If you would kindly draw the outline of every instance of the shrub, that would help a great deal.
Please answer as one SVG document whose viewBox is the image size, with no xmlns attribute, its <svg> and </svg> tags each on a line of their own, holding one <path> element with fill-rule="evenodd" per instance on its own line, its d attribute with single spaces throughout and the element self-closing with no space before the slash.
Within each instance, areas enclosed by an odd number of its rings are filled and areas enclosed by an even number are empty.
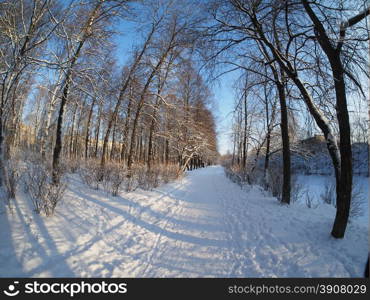
<svg viewBox="0 0 370 300">
<path fill-rule="evenodd" d="M 159 168 L 157 167 L 155 168 L 147 171 L 146 174 L 146 189 L 150 189 L 158 187 L 160 184 L 160 175 L 162 172 L 163 171 Z"/>
<path fill-rule="evenodd" d="M 146 190 L 158 187 L 162 183 L 167 183 L 176 179 L 182 175 L 178 164 L 169 164 L 167 165 L 163 164 L 153 165 L 150 171 L 144 164 L 134 164 L 129 171 L 124 165 L 114 162 L 107 163 L 103 169 L 100 167 L 100 163 L 95 160 L 90 160 L 80 167 L 78 172 L 83 182 L 94 189 L 99 189 L 100 184 L 102 185 L 104 190 L 112 194 L 112 196 L 117 196 L 122 187 L 127 192 L 133 191 L 139 188 Z"/>
<path fill-rule="evenodd" d="M 80 177 L 84 183 L 93 188 L 97 190 L 99 189 L 99 184 L 104 176 L 103 175 L 104 170 L 102 170 L 98 161 L 94 160 L 90 160 L 88 161 L 83 163 L 78 172 Z"/>
<path fill-rule="evenodd" d="M 117 196 L 123 183 L 124 183 L 125 177 L 125 173 L 124 168 L 119 164 L 115 164 L 111 163 L 107 165 L 106 165 L 104 170 L 103 171 L 103 181 L 104 189 L 108 192 L 113 196 Z"/>
<path fill-rule="evenodd" d="M 367 198 L 359 184 L 353 182 L 352 189 L 351 204 L 350 208 L 349 217 L 349 221 L 353 220 L 359 217 L 363 216 L 366 202 Z M 336 208 L 336 186 L 334 182 L 327 182 L 324 187 L 324 192 L 320 195 L 322 200 L 326 203 L 332 205 Z"/>
<path fill-rule="evenodd" d="M 282 197 L 283 176 L 283 175 L 281 171 L 274 168 L 270 168 L 267 173 L 268 178 L 268 182 L 272 196 L 277 198 L 280 201 Z"/>
<path fill-rule="evenodd" d="M 7 203 L 10 207 L 10 201 L 11 199 L 15 199 L 17 187 L 18 187 L 20 176 L 19 170 L 20 166 L 18 161 L 14 159 L 15 160 L 7 160 L 4 167 L 4 178 L 5 194 L 7 201 Z"/>
<path fill-rule="evenodd" d="M 125 191 L 132 191 L 140 188 L 145 190 L 149 190 L 157 187 L 162 183 L 167 183 L 178 178 L 181 174 L 180 169 L 177 164 L 171 164 L 167 165 L 161 164 L 152 166 L 151 171 L 145 166 L 141 164 L 133 165 L 130 171 L 126 171 L 125 182 Z"/>
<path fill-rule="evenodd" d="M 327 181 L 324 186 L 324 190 L 323 193 L 320 194 L 320 196 L 323 202 L 330 205 L 336 206 L 336 186 L 334 182 L 328 181 Z"/>
<path fill-rule="evenodd" d="M 180 174 L 180 169 L 178 165 L 179 164 L 167 164 L 169 165 L 165 165 L 162 172 L 162 179 L 164 183 L 167 183 L 176 179 L 183 174 L 181 172 Z"/>
<path fill-rule="evenodd" d="M 292 203 L 297 202 L 305 197 L 305 194 L 307 197 L 308 192 L 307 188 L 305 188 L 304 184 L 300 183 L 298 180 L 297 176 L 293 175 L 291 177 L 291 201 Z"/>
<path fill-rule="evenodd" d="M 352 187 L 352 194 L 350 210 L 349 216 L 349 220 L 351 221 L 355 219 L 364 215 L 365 208 L 365 204 L 367 200 L 367 198 L 364 192 L 359 184 L 354 183 Z"/>
<path fill-rule="evenodd" d="M 133 166 L 131 171 L 133 176 L 132 175 L 132 180 L 136 183 L 136 187 L 133 189 L 140 188 L 145 190 L 149 189 L 147 179 L 147 170 L 145 166 L 140 164 L 138 164 Z"/>
<path fill-rule="evenodd" d="M 79 170 L 80 166 L 80 160 L 76 159 L 67 159 L 63 161 L 65 171 L 71 173 L 75 173 Z"/>
<path fill-rule="evenodd" d="M 243 171 L 240 167 L 235 165 L 233 166 L 229 165 L 231 166 L 228 166 L 224 167 L 225 174 L 227 178 L 228 178 L 232 181 L 237 184 L 242 188 L 248 181 L 248 177 L 245 171 Z"/>
<path fill-rule="evenodd" d="M 50 216 L 54 214 L 56 206 L 59 203 L 63 196 L 66 186 L 64 182 L 64 178 L 61 176 L 60 184 L 56 185 L 51 182 L 51 173 L 43 164 L 39 163 L 29 163 L 25 176 L 24 180 L 27 187 L 28 193 L 32 201 L 35 212 L 39 214 L 43 212 L 46 216 Z"/>
<path fill-rule="evenodd" d="M 306 206 L 309 208 L 317 208 L 317 207 L 319 204 L 318 205 L 317 200 L 315 205 L 315 195 L 310 192 L 310 191 L 306 189 L 304 192 Z"/>
<path fill-rule="evenodd" d="M 46 194 L 45 199 L 46 199 L 44 207 L 44 211 L 46 215 L 46 216 L 50 216 L 54 214 L 56 206 L 59 203 L 63 196 L 66 188 L 66 184 L 63 182 L 61 182 L 57 185 L 48 183 L 45 188 L 45 192 Z"/>
</svg>

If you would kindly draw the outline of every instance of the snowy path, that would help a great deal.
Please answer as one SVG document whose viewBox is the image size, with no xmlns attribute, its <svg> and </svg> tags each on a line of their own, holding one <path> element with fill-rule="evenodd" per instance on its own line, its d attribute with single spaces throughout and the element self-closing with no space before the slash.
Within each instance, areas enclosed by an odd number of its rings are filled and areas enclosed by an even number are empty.
<svg viewBox="0 0 370 300">
<path fill-rule="evenodd" d="M 311 209 L 298 205 L 287 207 L 279 205 L 275 199 L 266 196 L 257 188 L 242 190 L 226 178 L 221 167 L 215 166 L 190 172 L 185 178 L 152 191 L 139 191 L 123 194 L 119 197 L 109 197 L 105 192 L 92 190 L 83 185 L 77 180 L 72 180 L 64 201 L 53 218 L 41 218 L 30 213 L 31 207 L 23 196 L 16 204 L 13 215 L 5 213 L 0 214 L 0 228 L 5 228 L 0 233 L 0 276 L 113 277 L 347 277 L 361 276 L 368 251 L 368 228 L 358 224 L 350 224 L 345 240 L 333 240 L 329 234 L 335 212 L 332 207 L 323 206 L 318 209 Z"/>
</svg>

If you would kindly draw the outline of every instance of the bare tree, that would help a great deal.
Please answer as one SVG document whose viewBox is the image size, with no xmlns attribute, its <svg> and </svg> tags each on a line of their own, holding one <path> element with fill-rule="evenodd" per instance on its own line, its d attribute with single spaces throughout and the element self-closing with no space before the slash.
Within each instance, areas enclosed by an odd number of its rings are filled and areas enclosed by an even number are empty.
<svg viewBox="0 0 370 300">
<path fill-rule="evenodd" d="M 346 36 L 347 30 L 366 18 L 370 13 L 370 7 L 365 8 L 365 10 L 341 23 L 339 30 L 339 40 L 335 43 L 329 36 L 322 23 L 307 0 L 302 0 L 303 5 L 314 26 L 314 33 L 319 44 L 327 57 L 331 67 L 336 97 L 336 110 L 339 129 L 340 166 L 336 169 L 337 175 L 336 189 L 337 197 L 337 212 L 332 231 L 332 235 L 337 238 L 343 238 L 348 220 L 350 210 L 352 183 L 352 159 L 351 136 L 346 90 L 345 75 L 349 76 L 353 80 L 355 80 L 353 76 L 345 67 L 342 62 L 342 51 Z"/>
<path fill-rule="evenodd" d="M 1 54 L 0 72 L 1 76 L 0 81 L 1 94 L 0 103 L 0 186 L 3 173 L 3 164 L 5 157 L 10 154 L 5 152 L 4 143 L 7 127 L 5 123 L 5 119 L 10 120 L 14 118 L 7 116 L 9 105 L 14 108 L 14 102 L 15 91 L 22 79 L 38 61 L 38 59 L 41 53 L 40 49 L 48 40 L 50 36 L 59 25 L 61 21 L 57 21 L 54 15 L 55 11 L 54 1 L 44 0 L 32 1 L 18 0 L 16 1 L 5 1 L 0 4 L 2 12 L 0 19 L 0 30 L 2 34 L 0 56 Z"/>
<path fill-rule="evenodd" d="M 67 68 L 66 68 L 64 80 L 61 90 L 61 101 L 58 116 L 56 132 L 56 138 L 53 153 L 52 165 L 53 171 L 52 176 L 54 184 L 58 184 L 59 165 L 60 155 L 62 148 L 62 129 L 64 109 L 67 102 L 70 87 L 72 79 L 73 70 L 80 55 L 82 49 L 86 41 L 93 36 L 96 29 L 95 27 L 98 21 L 104 20 L 110 15 L 115 15 L 112 13 L 113 8 L 123 4 L 127 1 L 112 1 L 112 6 L 108 5 L 107 7 L 103 6 L 105 0 L 97 0 L 89 12 L 88 17 L 79 34 L 78 42 L 76 43 L 75 47 L 71 52 L 70 61 Z M 109 4 L 110 0 L 106 2 Z"/>
</svg>

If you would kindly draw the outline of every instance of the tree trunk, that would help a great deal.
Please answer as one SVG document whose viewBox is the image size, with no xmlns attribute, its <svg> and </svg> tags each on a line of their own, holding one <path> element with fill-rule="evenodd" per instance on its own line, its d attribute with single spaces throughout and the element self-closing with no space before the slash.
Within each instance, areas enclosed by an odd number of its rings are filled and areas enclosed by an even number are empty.
<svg viewBox="0 0 370 300">
<path fill-rule="evenodd" d="M 51 96 L 50 103 L 49 103 L 47 115 L 45 127 L 42 133 L 40 143 L 40 147 L 41 157 L 45 159 L 46 149 L 46 144 L 49 138 L 49 134 L 51 123 L 51 119 L 55 109 L 55 105 L 57 104 L 57 97 L 58 89 L 59 89 L 58 85 L 62 80 L 62 75 L 65 73 L 61 72 L 60 71 L 59 76 L 57 82 Z"/>
<path fill-rule="evenodd" d="M 281 130 L 283 149 L 283 176 L 282 199 L 282 203 L 290 204 L 291 179 L 290 156 L 289 130 L 288 125 L 288 115 L 286 101 L 286 97 L 284 87 L 282 84 L 278 84 L 278 90 L 280 106 L 281 116 Z"/>
<path fill-rule="evenodd" d="M 276 109 L 272 108 L 272 112 L 271 121 L 270 119 L 269 108 L 268 93 L 267 95 L 266 83 L 264 86 L 264 99 L 265 103 L 266 123 L 267 132 L 266 139 L 266 148 L 264 166 L 264 174 L 263 179 L 264 177 L 265 186 L 266 190 L 268 188 L 267 183 L 267 172 L 269 167 L 270 149 L 271 139 L 272 123 L 274 119 L 275 110 Z"/>
<path fill-rule="evenodd" d="M 98 157 L 98 153 L 99 139 L 101 123 L 102 115 L 102 103 L 99 107 L 99 110 L 97 118 L 98 118 L 96 127 L 95 132 L 95 145 L 94 158 L 96 158 Z"/>
<path fill-rule="evenodd" d="M 246 84 L 244 94 L 244 124 L 243 143 L 243 157 L 242 162 L 243 170 L 247 169 L 246 168 L 247 154 L 247 128 L 248 120 L 247 101 L 247 90 L 246 92 L 247 86 L 247 82 Z"/>
<path fill-rule="evenodd" d="M 62 148 L 62 129 L 64 109 L 66 104 L 70 86 L 72 73 L 72 69 L 78 57 L 83 44 L 81 41 L 72 60 L 70 69 L 67 72 L 65 80 L 65 84 L 63 90 L 57 122 L 56 137 L 54 149 L 53 153 L 52 166 L 52 182 L 55 184 L 59 184 L 59 165 L 60 155 Z"/>
<path fill-rule="evenodd" d="M 148 149 L 148 158 L 147 160 L 148 170 L 151 170 L 151 165 L 153 158 L 153 136 L 155 125 L 154 119 L 153 121 L 152 119 L 149 131 Z"/>
<path fill-rule="evenodd" d="M 335 86 L 336 96 L 336 107 L 340 138 L 339 145 L 341 162 L 340 160 L 340 171 L 338 183 L 336 187 L 337 197 L 337 209 L 332 231 L 332 236 L 336 238 L 343 238 L 344 236 L 349 216 L 351 200 L 352 188 L 352 153 L 350 129 L 349 117 L 348 113 L 343 68 L 339 55 L 333 60 L 332 69 Z"/>
<path fill-rule="evenodd" d="M 127 111 L 124 128 L 123 133 L 122 141 L 121 156 L 121 160 L 124 161 L 126 153 L 127 147 L 128 140 L 127 142 L 129 131 L 129 127 L 131 119 L 131 115 L 132 99 L 132 88 L 130 88 L 129 103 L 128 101 Z"/>
<path fill-rule="evenodd" d="M 74 111 L 73 113 L 71 129 L 70 137 L 69 152 L 69 158 L 72 158 L 73 150 L 74 133 L 75 123 L 75 119 L 77 111 L 77 108 L 78 106 L 76 102 Z"/>
<path fill-rule="evenodd" d="M 57 185 L 59 182 L 59 165 L 60 155 L 62 147 L 62 131 L 63 117 L 65 106 L 67 101 L 70 85 L 72 81 L 72 71 L 75 65 L 80 54 L 82 48 L 89 35 L 89 32 L 93 23 L 97 16 L 97 12 L 98 12 L 102 4 L 99 0 L 94 9 L 91 13 L 89 18 L 83 30 L 84 33 L 82 38 L 79 42 L 76 50 L 71 59 L 71 61 L 65 77 L 60 107 L 57 120 L 56 139 L 53 153 L 52 166 L 52 182 Z"/>
<path fill-rule="evenodd" d="M 114 159 L 115 147 L 115 140 L 116 130 L 116 126 L 117 122 L 114 122 L 112 136 L 112 145 L 110 155 L 110 160 L 112 161 Z"/>
<path fill-rule="evenodd" d="M 85 159 L 86 161 L 88 157 L 89 139 L 90 131 L 90 127 L 93 110 L 95 104 L 96 98 L 93 98 L 93 101 L 90 108 L 89 112 L 86 126 L 85 139 Z"/>
<path fill-rule="evenodd" d="M 153 114 L 151 122 L 150 129 L 148 145 L 148 168 L 150 171 L 151 167 L 151 163 L 153 159 L 153 136 L 154 134 L 157 110 L 159 109 L 160 102 L 160 98 L 159 96 L 161 93 L 167 79 L 170 67 L 172 60 L 167 67 L 163 80 L 159 79 L 158 87 L 157 91 L 158 97 L 157 95 L 155 105 L 154 107 Z"/>
<path fill-rule="evenodd" d="M 271 139 L 271 135 L 270 131 L 267 132 L 266 143 L 266 149 L 264 165 L 264 179 L 266 183 L 267 174 L 267 171 L 269 167 L 270 149 Z"/>
<path fill-rule="evenodd" d="M 168 165 L 169 161 L 169 143 L 168 139 L 166 139 L 165 144 L 165 164 Z"/>
</svg>

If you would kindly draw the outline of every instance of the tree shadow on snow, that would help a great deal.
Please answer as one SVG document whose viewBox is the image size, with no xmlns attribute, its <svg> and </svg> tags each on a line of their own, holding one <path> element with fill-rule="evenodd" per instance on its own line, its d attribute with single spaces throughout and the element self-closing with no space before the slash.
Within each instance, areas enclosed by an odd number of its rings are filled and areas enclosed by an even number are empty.
<svg viewBox="0 0 370 300">
<path fill-rule="evenodd" d="M 71 189 L 76 195 L 84 199 L 96 204 L 109 210 L 121 216 L 135 224 L 145 229 L 154 233 L 162 235 L 172 239 L 194 244 L 205 246 L 226 247 L 227 241 L 204 238 L 194 236 L 181 233 L 174 232 L 163 228 L 156 224 L 148 222 L 129 213 L 129 212 L 122 209 L 118 207 L 100 200 L 99 199 L 83 193 L 75 189 Z M 141 206 L 140 204 L 133 202 L 121 197 L 117 198 L 116 202 L 122 204 L 129 206 L 130 205 L 138 209 L 142 214 L 144 211 L 150 213 L 158 219 L 168 219 L 169 222 L 177 223 L 179 224 L 182 222 L 184 226 L 188 226 L 190 222 L 181 221 L 165 215 L 154 211 L 148 207 Z M 192 224 L 192 226 L 196 227 L 196 224 Z"/>
<path fill-rule="evenodd" d="M 28 200 L 24 201 L 27 205 L 28 211 L 32 213 L 33 219 L 32 217 L 33 224 L 37 227 L 37 231 L 40 235 L 35 236 L 31 229 L 31 224 L 27 223 L 17 202 L 15 200 L 15 206 L 16 212 L 22 222 L 24 230 L 28 238 L 28 242 L 34 246 L 33 250 L 42 261 L 38 266 L 29 271 L 25 271 L 23 275 L 26 277 L 33 277 L 43 271 L 48 272 L 48 276 L 53 277 L 74 277 L 75 275 L 66 261 L 66 257 L 64 254 L 60 253 L 53 238 L 50 234 L 48 229 L 45 225 L 43 217 L 34 213 L 33 208 Z M 43 243 L 39 242 L 42 237 Z"/>
</svg>

